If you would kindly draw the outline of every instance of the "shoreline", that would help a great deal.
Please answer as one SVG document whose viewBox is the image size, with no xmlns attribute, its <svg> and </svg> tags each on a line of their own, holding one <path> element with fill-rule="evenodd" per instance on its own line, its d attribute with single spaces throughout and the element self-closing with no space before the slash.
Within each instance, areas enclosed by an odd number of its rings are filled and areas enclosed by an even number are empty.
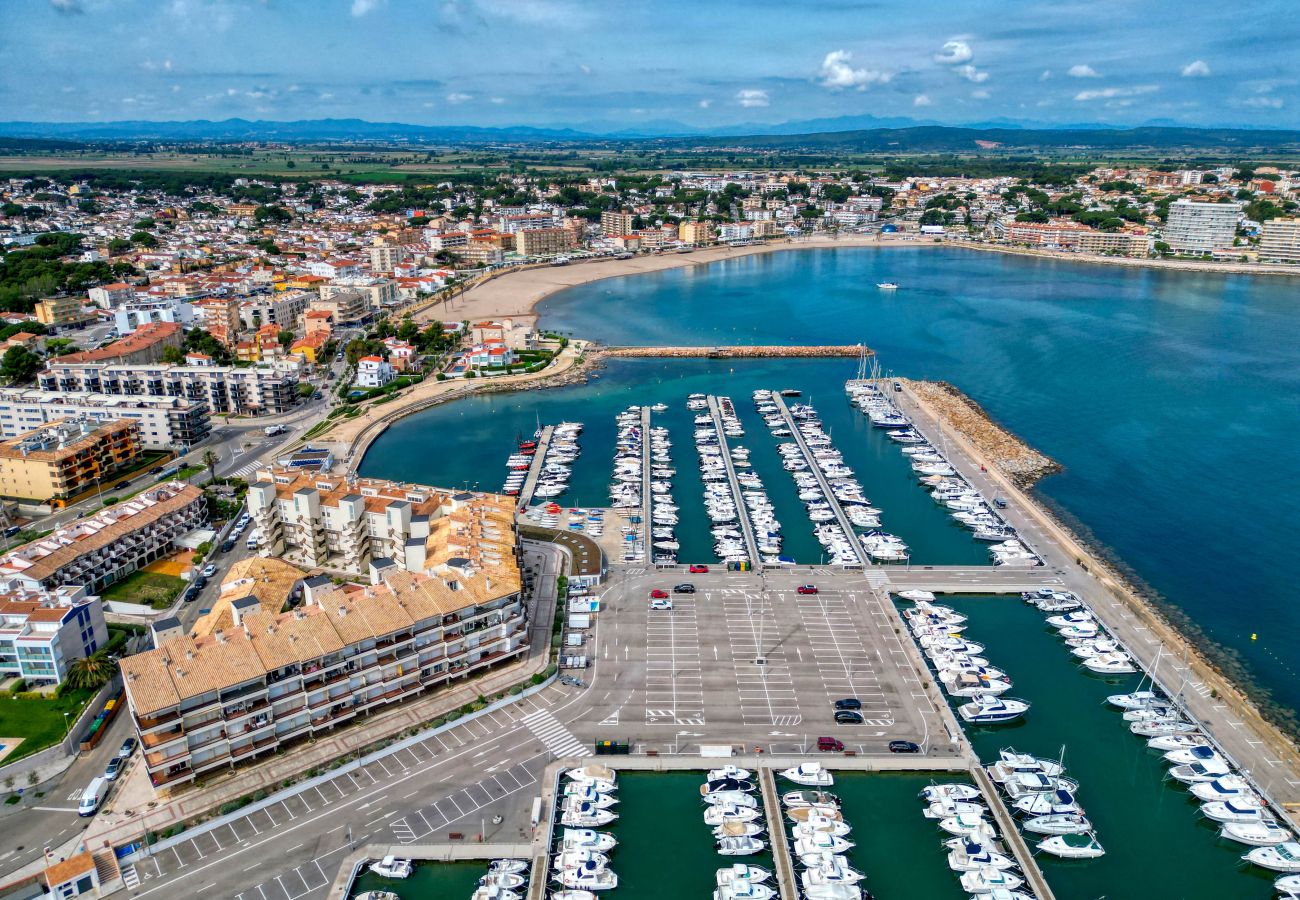
<svg viewBox="0 0 1300 900">
<path fill-rule="evenodd" d="M 1242 683 L 1225 671 L 1215 642 L 1196 640 L 1197 623 L 1178 607 L 1153 595 L 1125 572 L 1127 565 L 1094 539 L 1083 537 L 1064 519 L 1047 499 L 1039 496 L 998 465 L 963 429 L 905 383 L 905 395 L 929 420 L 947 429 L 966 455 L 985 468 L 985 473 L 1061 550 L 1074 559 L 1076 568 L 1070 575 L 1082 574 L 1105 593 L 1109 605 L 1090 604 L 1109 631 L 1120 636 L 1136 627 L 1146 644 L 1158 643 L 1165 650 L 1167 661 L 1163 679 L 1169 679 L 1168 669 L 1181 670 L 1183 682 L 1204 688 L 1195 696 L 1211 700 L 1215 714 L 1227 709 L 1231 715 L 1193 713 L 1206 727 L 1226 724 L 1230 727 L 1213 729 L 1215 738 L 1220 741 L 1245 726 L 1260 740 L 1246 744 L 1262 744 L 1276 765 L 1285 765 L 1290 772 L 1300 774 L 1300 757 L 1295 738 L 1283 723 L 1272 720 L 1265 712 L 1265 704 L 1275 704 L 1267 689 L 1256 687 L 1248 676 Z M 1281 786 L 1268 777 L 1273 773 L 1269 765 L 1249 768 L 1268 792 L 1295 794 L 1300 781 L 1285 781 Z M 1128 638 L 1129 650 L 1150 652 L 1150 647 Z M 1151 673 L 1151 663 L 1134 653 L 1144 671 Z M 1195 706 L 1192 696 L 1184 695 L 1185 702 Z M 1295 795 L 1284 799 L 1295 802 Z M 1172 647 L 1183 652 L 1169 652 Z"/>
<path fill-rule="evenodd" d="M 854 235 L 831 237 L 826 235 L 795 239 L 780 239 L 749 246 L 722 245 L 687 251 L 619 259 L 601 259 L 578 261 L 565 266 L 533 265 L 499 273 L 473 286 L 459 296 L 424 308 L 416 316 L 417 321 L 429 321 L 439 312 L 446 321 L 511 318 L 535 325 L 540 317 L 537 307 L 551 296 L 569 288 L 613 278 L 664 271 L 777 252 L 809 249 L 872 248 L 893 250 L 951 248 L 1063 262 L 1222 275 L 1259 275 L 1300 277 L 1300 267 L 1261 264 L 1119 257 L 1005 246 L 974 242 Z"/>
</svg>

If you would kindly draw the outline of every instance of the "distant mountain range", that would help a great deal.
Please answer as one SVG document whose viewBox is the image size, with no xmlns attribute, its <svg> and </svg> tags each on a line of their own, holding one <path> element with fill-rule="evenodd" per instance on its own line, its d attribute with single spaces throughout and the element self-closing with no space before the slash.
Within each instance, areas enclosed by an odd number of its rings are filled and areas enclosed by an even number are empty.
<svg viewBox="0 0 1300 900">
<path fill-rule="evenodd" d="M 672 121 L 647 122 L 634 127 L 606 122 L 589 122 L 573 127 L 435 125 L 371 122 L 359 119 L 330 119 L 278 121 L 234 119 L 157 122 L 140 120 L 92 123 L 0 122 L 0 146 L 17 147 L 19 141 L 280 141 L 293 143 L 347 141 L 441 143 L 636 142 L 676 147 L 713 146 L 872 152 L 964 152 L 1001 149 L 1198 149 L 1283 151 L 1300 147 L 1300 131 L 1223 127 L 1184 127 L 1163 121 L 1129 129 L 1086 122 L 1065 127 L 1001 120 L 953 126 L 904 118 L 883 118 L 866 115 L 804 120 L 775 125 L 750 123 L 703 130 Z"/>
</svg>

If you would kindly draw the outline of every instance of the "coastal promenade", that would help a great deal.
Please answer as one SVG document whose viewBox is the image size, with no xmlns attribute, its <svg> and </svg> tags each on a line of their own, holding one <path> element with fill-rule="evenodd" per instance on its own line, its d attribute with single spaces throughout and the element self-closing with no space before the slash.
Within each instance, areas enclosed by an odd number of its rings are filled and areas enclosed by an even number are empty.
<svg viewBox="0 0 1300 900">
<path fill-rule="evenodd" d="M 932 408 L 906 387 L 892 398 L 921 432 L 933 438 L 942 428 L 947 437 L 946 456 L 959 473 L 986 497 L 1001 496 L 1008 502 L 1002 513 L 1046 564 L 1043 568 L 1016 573 L 1053 579 L 1085 600 L 1112 635 L 1122 642 L 1145 671 L 1151 674 L 1169 696 L 1176 698 L 1238 768 L 1244 769 L 1291 824 L 1300 824 L 1292 806 L 1300 803 L 1300 757 L 1291 741 L 1262 717 L 1251 701 L 1209 663 L 1189 641 L 1075 535 L 1071 533 L 949 423 L 942 423 Z M 924 586 L 923 581 L 909 581 L 909 586 Z"/>
</svg>

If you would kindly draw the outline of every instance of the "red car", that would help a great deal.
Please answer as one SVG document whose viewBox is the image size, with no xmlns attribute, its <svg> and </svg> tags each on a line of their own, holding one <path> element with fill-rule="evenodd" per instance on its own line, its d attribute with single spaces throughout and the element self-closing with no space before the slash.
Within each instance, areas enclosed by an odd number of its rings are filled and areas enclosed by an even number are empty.
<svg viewBox="0 0 1300 900">
<path fill-rule="evenodd" d="M 650 599 L 661 599 L 666 598 L 669 596 L 668 592 L 662 589 L 655 589 L 650 592 Z"/>
<path fill-rule="evenodd" d="M 702 564 L 691 564 L 688 571 L 692 574 L 703 574 L 709 572 L 709 566 Z"/>
<path fill-rule="evenodd" d="M 817 586 L 810 584 L 802 585 L 797 588 L 797 593 L 801 595 L 815 595 L 819 593 Z"/>
</svg>

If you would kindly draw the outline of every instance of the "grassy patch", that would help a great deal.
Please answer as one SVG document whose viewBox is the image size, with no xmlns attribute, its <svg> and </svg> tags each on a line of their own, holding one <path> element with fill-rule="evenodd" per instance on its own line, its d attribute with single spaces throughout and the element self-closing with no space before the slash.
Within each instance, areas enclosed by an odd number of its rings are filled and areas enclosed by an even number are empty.
<svg viewBox="0 0 1300 900">
<path fill-rule="evenodd" d="M 182 467 L 170 480 L 185 480 L 201 472 L 205 471 L 205 467 L 200 465 L 188 465 Z"/>
<path fill-rule="evenodd" d="M 70 724 L 74 722 L 95 692 L 84 690 L 65 690 L 63 697 L 46 699 L 16 699 L 0 695 L 0 735 L 24 739 L 4 761 L 11 762 L 51 746 L 61 740 Z M 70 713 L 65 720 L 64 712 Z"/>
<path fill-rule="evenodd" d="M 103 590 L 100 596 L 106 601 L 126 602 L 150 606 L 155 609 L 166 609 L 187 584 L 185 580 L 175 576 L 152 572 L 139 571 Z"/>
</svg>

